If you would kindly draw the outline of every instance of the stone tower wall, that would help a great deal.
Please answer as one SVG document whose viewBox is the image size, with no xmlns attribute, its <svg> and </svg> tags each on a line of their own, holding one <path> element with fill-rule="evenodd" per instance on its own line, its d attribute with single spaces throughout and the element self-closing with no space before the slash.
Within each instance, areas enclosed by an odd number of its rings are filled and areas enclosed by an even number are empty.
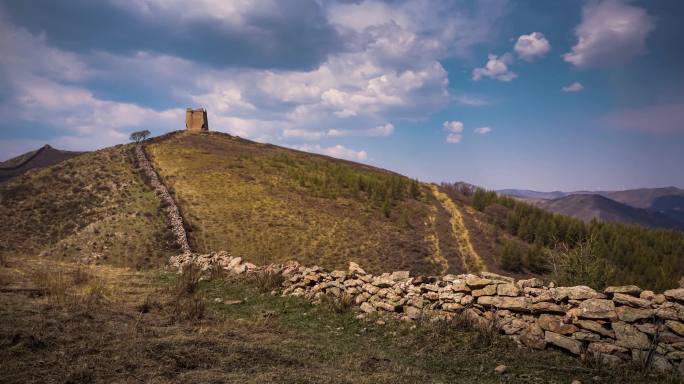
<svg viewBox="0 0 684 384">
<path fill-rule="evenodd" d="M 194 110 L 189 108 L 186 111 L 186 130 L 193 132 L 201 132 L 209 130 L 208 126 L 208 122 L 207 113 L 205 109 L 198 109 Z"/>
</svg>

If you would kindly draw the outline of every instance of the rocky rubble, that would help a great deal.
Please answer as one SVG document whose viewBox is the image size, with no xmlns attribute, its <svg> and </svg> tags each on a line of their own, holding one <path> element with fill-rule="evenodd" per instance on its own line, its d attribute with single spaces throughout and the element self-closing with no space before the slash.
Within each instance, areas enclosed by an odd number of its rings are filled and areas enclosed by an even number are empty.
<svg viewBox="0 0 684 384">
<path fill-rule="evenodd" d="M 149 161 L 142 145 L 135 145 L 135 154 L 138 165 L 149 179 L 151 185 L 162 204 L 167 215 L 167 220 L 170 226 L 177 244 L 183 253 L 187 253 L 191 252 L 181 214 L 173 198 L 164 184 L 160 181 L 159 177 Z"/>
<path fill-rule="evenodd" d="M 669 290 L 660 295 L 632 286 L 607 287 L 602 293 L 586 286 L 558 287 L 535 278 L 515 281 L 511 278 L 490 273 L 437 276 L 411 276 L 406 270 L 374 275 L 365 272 L 358 264 L 351 262 L 347 271 L 326 271 L 317 266 L 306 267 L 294 262 L 257 266 L 225 252 L 217 252 L 206 255 L 186 254 L 173 257 L 170 263 L 178 269 L 189 263 L 195 263 L 203 270 L 218 268 L 237 274 L 263 272 L 278 273 L 284 276 L 282 295 L 301 296 L 318 303 L 324 296 L 351 298 L 361 313 L 358 317 L 367 317 L 373 314 L 392 317 L 407 321 L 442 319 L 450 320 L 457 316 L 464 316 L 475 326 L 488 327 L 495 323 L 501 334 L 527 347 L 536 349 L 557 348 L 582 358 L 593 357 L 608 365 L 633 360 L 662 371 L 677 370 L 684 375 L 684 288 Z"/>
</svg>

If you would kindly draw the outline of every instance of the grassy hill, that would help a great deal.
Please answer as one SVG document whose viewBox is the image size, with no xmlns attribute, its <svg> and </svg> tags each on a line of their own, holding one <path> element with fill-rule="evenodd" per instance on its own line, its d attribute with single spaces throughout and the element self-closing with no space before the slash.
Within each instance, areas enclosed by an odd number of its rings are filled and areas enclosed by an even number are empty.
<svg viewBox="0 0 684 384">
<path fill-rule="evenodd" d="M 130 146 L 117 146 L 75 157 L 50 167 L 33 170 L 0 185 L 0 245 L 0 256 L 11 254 L 28 256 L 41 253 L 46 256 L 61 259 L 99 259 L 112 264 L 139 268 L 164 264 L 169 255 L 176 253 L 170 246 L 165 220 L 155 196 L 137 172 Z"/>
<path fill-rule="evenodd" d="M 0 162 L 0 182 L 16 177 L 32 169 L 42 168 L 50 166 L 82 154 L 82 152 L 65 151 L 56 149 L 46 145 L 38 149 L 25 153 L 19 156 Z"/>
<path fill-rule="evenodd" d="M 155 139 L 147 148 L 155 167 L 175 196 L 190 229 L 189 236 L 192 245 L 200 252 L 223 249 L 254 262 L 284 261 L 294 258 L 308 264 L 315 264 L 331 268 L 344 267 L 349 259 L 359 262 L 370 271 L 409 269 L 420 274 L 452 273 L 485 269 L 498 270 L 495 255 L 488 249 L 481 258 L 473 248 L 461 217 L 469 214 L 449 204 L 451 200 L 434 188 L 385 170 L 337 159 L 254 142 L 215 132 L 196 134 L 180 132 Z"/>
</svg>

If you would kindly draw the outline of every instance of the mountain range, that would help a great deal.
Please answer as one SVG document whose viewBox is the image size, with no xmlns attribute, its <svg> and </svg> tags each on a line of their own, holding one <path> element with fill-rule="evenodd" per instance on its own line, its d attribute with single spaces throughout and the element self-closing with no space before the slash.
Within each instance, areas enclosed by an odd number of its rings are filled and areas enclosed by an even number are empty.
<svg viewBox="0 0 684 384">
<path fill-rule="evenodd" d="M 54 148 L 49 145 L 44 146 L 36 150 L 28 152 L 16 157 L 0 162 L 0 182 L 5 181 L 20 175 L 32 169 L 47 167 L 61 162 L 74 157 L 84 152 L 79 152 L 59 150 Z"/>
<path fill-rule="evenodd" d="M 684 229 L 684 190 L 676 187 L 665 187 L 661 188 L 645 188 L 617 191 L 578 191 L 566 192 L 560 191 L 544 192 L 520 189 L 499 189 L 497 193 L 513 197 L 527 201 L 549 211 L 578 218 L 585 221 L 596 219 L 600 221 L 642 225 L 651 227 Z"/>
</svg>

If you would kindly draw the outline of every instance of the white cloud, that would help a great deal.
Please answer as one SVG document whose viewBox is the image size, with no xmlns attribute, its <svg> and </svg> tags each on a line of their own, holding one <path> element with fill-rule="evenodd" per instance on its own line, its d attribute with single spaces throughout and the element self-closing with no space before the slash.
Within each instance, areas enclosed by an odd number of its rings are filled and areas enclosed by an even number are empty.
<svg viewBox="0 0 684 384">
<path fill-rule="evenodd" d="M 517 74 L 511 71 L 508 67 L 513 61 L 512 55 L 510 53 L 506 53 L 500 56 L 492 54 L 488 55 L 488 60 L 484 68 L 477 68 L 473 70 L 472 78 L 477 81 L 484 77 L 490 77 L 490 78 L 506 82 L 510 81 L 517 77 Z"/>
<path fill-rule="evenodd" d="M 480 127 L 475 129 L 474 132 L 481 135 L 487 134 L 491 132 L 491 128 L 486 126 L 484 127 Z"/>
<path fill-rule="evenodd" d="M 442 126 L 447 131 L 453 133 L 459 133 L 463 132 L 464 126 L 464 124 L 460 121 L 445 121 Z"/>
<path fill-rule="evenodd" d="M 447 143 L 459 143 L 462 138 L 462 133 L 464 128 L 464 124 L 460 121 L 446 121 L 442 124 L 444 131 L 445 129 L 448 133 L 446 140 Z"/>
<path fill-rule="evenodd" d="M 579 68 L 603 67 L 625 63 L 640 54 L 646 53 L 646 38 L 655 26 L 653 19 L 644 9 L 627 4 L 620 0 L 605 0 L 591 2 L 583 7 L 581 23 L 574 29 L 578 40 L 572 51 L 563 55 L 564 60 Z"/>
<path fill-rule="evenodd" d="M 357 151 L 343 146 L 339 144 L 333 146 L 325 147 L 318 145 L 309 145 L 306 144 L 302 145 L 295 145 L 291 147 L 303 151 L 322 154 L 333 157 L 355 161 L 365 161 L 368 157 L 367 152 L 363 150 Z"/>
<path fill-rule="evenodd" d="M 585 88 L 584 87 L 581 83 L 577 82 L 575 82 L 567 86 L 563 86 L 562 89 L 563 92 L 579 92 L 583 90 Z"/>
<path fill-rule="evenodd" d="M 455 96 L 453 100 L 462 105 L 472 107 L 479 107 L 484 106 L 491 105 L 491 102 L 487 99 L 475 96 L 462 94 L 464 95 Z"/>
<path fill-rule="evenodd" d="M 532 61 L 537 58 L 544 56 L 551 48 L 549 43 L 542 33 L 538 32 L 532 32 L 531 34 L 525 35 L 521 35 L 518 39 L 514 47 L 514 49 L 520 58 L 528 61 Z"/>
<path fill-rule="evenodd" d="M 449 133 L 446 138 L 446 142 L 451 144 L 460 143 L 462 136 L 461 134 L 453 133 Z"/>
</svg>

